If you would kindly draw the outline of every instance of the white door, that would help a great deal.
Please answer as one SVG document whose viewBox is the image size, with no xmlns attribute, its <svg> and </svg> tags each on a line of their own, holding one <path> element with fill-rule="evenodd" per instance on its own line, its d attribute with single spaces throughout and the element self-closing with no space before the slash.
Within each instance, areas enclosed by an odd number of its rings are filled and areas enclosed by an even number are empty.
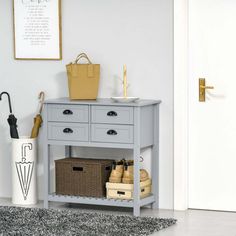
<svg viewBox="0 0 236 236">
<path fill-rule="evenodd" d="M 189 73 L 190 77 L 189 82 L 189 172 L 189 208 L 218 210 L 231 211 L 236 211 L 236 0 L 189 0 L 189 34 L 190 66 Z M 206 85 L 214 86 L 214 90 L 207 90 L 206 97 L 206 102 L 198 102 L 199 92 L 198 78 L 206 78 Z"/>
</svg>

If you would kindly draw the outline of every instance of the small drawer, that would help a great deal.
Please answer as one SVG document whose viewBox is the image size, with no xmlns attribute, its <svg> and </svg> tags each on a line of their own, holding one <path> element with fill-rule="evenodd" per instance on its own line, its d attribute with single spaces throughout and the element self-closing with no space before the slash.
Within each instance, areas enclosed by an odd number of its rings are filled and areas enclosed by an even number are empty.
<svg viewBox="0 0 236 236">
<path fill-rule="evenodd" d="M 127 125 L 109 125 L 97 124 L 93 124 L 92 126 L 91 124 L 91 129 L 92 135 L 91 140 L 94 142 L 116 143 L 133 143 L 133 126 Z"/>
<path fill-rule="evenodd" d="M 107 198 L 120 199 L 133 199 L 134 197 L 134 185 L 132 184 L 114 183 L 107 182 L 106 184 L 107 194 Z M 146 181 L 140 182 L 140 197 L 143 198 L 149 195 L 150 195 L 152 186 L 151 183 L 151 179 L 147 179 Z"/>
<path fill-rule="evenodd" d="M 88 122 L 88 106 L 86 105 L 49 105 L 48 108 L 48 121 L 68 122 L 84 122 L 84 123 Z"/>
<path fill-rule="evenodd" d="M 133 124 L 134 117 L 133 112 L 133 107 L 129 107 L 113 106 L 92 106 L 92 123 L 101 123 L 120 124 Z"/>
<path fill-rule="evenodd" d="M 88 129 L 88 124 L 63 123 L 49 122 L 48 125 L 48 139 L 53 140 L 57 140 L 76 141 L 88 141 L 89 132 Z"/>
</svg>

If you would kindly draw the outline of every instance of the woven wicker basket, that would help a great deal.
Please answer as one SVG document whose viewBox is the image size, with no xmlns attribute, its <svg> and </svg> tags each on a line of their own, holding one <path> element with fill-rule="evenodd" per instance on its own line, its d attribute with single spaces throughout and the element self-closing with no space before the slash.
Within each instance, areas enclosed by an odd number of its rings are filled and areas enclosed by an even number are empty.
<svg viewBox="0 0 236 236">
<path fill-rule="evenodd" d="M 106 197 L 106 189 L 105 185 L 109 178 L 113 160 L 85 159 L 79 158 L 66 158 L 55 161 L 56 171 L 56 194 L 73 195 L 93 197 Z"/>
</svg>

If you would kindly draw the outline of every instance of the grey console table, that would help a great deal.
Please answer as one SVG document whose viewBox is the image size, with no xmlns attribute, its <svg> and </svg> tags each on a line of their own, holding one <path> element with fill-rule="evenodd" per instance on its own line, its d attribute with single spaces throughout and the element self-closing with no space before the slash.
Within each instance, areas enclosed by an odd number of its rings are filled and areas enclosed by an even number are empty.
<svg viewBox="0 0 236 236">
<path fill-rule="evenodd" d="M 150 100 L 142 100 L 132 103 L 116 103 L 109 99 L 100 99 L 89 101 L 72 101 L 67 98 L 59 98 L 45 101 L 43 133 L 44 139 L 44 207 L 47 208 L 50 201 L 57 202 L 74 203 L 100 205 L 124 207 L 128 207 L 132 208 L 135 216 L 140 216 L 140 207 L 151 204 L 153 208 L 158 208 L 158 200 L 159 154 L 159 107 L 160 101 Z M 65 157 L 71 157 L 71 150 L 72 146 L 129 149 L 133 150 L 134 168 L 134 200 L 124 200 L 100 198 L 60 195 L 51 192 L 50 183 L 50 145 L 61 145 L 65 146 Z M 140 165 L 140 155 L 141 149 L 147 147 L 151 147 L 152 151 L 152 193 L 147 197 L 140 199 L 140 177 L 139 173 Z"/>
</svg>

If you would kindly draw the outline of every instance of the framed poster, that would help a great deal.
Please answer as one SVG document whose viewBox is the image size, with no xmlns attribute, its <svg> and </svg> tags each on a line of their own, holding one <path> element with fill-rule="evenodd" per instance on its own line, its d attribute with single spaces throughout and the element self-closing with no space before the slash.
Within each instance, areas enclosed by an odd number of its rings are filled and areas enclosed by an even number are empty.
<svg viewBox="0 0 236 236">
<path fill-rule="evenodd" d="M 15 59 L 36 60 L 62 60 L 61 27 L 61 0 L 13 0 L 14 29 L 14 53 Z"/>
</svg>

